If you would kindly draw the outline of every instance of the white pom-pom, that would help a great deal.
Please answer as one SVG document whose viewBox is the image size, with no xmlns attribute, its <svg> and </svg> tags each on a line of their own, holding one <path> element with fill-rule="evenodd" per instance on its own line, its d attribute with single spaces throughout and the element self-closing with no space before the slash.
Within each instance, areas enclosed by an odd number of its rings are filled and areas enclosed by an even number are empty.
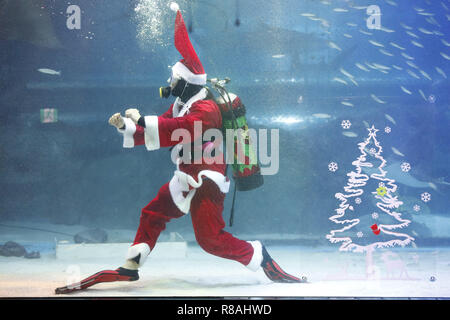
<svg viewBox="0 0 450 320">
<path fill-rule="evenodd" d="M 175 2 L 171 2 L 170 4 L 170 8 L 172 11 L 177 12 L 179 9 L 179 5 Z"/>
</svg>

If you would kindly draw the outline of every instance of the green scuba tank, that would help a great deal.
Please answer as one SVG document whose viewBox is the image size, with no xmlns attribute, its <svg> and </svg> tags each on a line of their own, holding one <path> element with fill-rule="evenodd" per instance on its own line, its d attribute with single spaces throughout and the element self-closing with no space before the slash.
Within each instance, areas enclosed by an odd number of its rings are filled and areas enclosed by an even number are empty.
<svg viewBox="0 0 450 320">
<path fill-rule="evenodd" d="M 264 182 L 258 162 L 257 155 L 254 148 L 249 134 L 249 130 L 246 118 L 246 109 L 240 98 L 236 95 L 223 90 L 220 95 L 216 100 L 216 102 L 220 109 L 222 114 L 222 124 L 224 131 L 233 130 L 234 144 L 234 160 L 232 164 L 233 178 L 235 181 L 237 190 L 242 191 L 252 190 L 261 186 Z"/>
</svg>

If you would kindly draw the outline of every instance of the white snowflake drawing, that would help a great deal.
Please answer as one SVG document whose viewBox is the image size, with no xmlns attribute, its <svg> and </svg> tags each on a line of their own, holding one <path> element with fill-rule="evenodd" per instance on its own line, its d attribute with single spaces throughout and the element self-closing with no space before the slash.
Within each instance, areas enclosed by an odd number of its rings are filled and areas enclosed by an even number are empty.
<svg viewBox="0 0 450 320">
<path fill-rule="evenodd" d="M 371 148 L 369 151 L 369 152 L 371 155 L 375 155 L 376 153 L 376 149 L 375 148 Z"/>
<path fill-rule="evenodd" d="M 391 129 L 388 125 L 387 128 L 386 126 L 384 130 L 385 132 L 386 133 L 390 133 L 391 131 Z"/>
<path fill-rule="evenodd" d="M 379 215 L 377 212 L 373 212 L 371 216 L 372 216 L 373 219 L 378 219 Z"/>
<path fill-rule="evenodd" d="M 349 129 L 351 126 L 351 122 L 348 120 L 343 120 L 341 123 L 342 128 L 345 129 Z"/>
<path fill-rule="evenodd" d="M 404 172 L 409 172 L 411 169 L 411 165 L 409 163 L 405 162 L 404 161 L 401 165 L 401 170 Z"/>
<path fill-rule="evenodd" d="M 413 206 L 413 210 L 417 212 L 420 211 L 421 207 L 420 206 L 416 204 L 416 205 Z"/>
<path fill-rule="evenodd" d="M 379 185 L 380 189 L 382 187 L 385 187 L 385 184 L 382 182 L 380 182 Z"/>
<path fill-rule="evenodd" d="M 358 233 L 356 234 L 358 238 L 364 237 L 363 236 L 363 232 L 359 231 L 360 232 L 356 232 Z"/>
<path fill-rule="evenodd" d="M 336 162 L 333 162 L 329 163 L 328 167 L 329 171 L 334 172 L 338 170 L 338 166 Z"/>
<path fill-rule="evenodd" d="M 431 194 L 427 192 L 425 192 L 421 194 L 421 199 L 423 202 L 427 202 L 431 200 Z"/>
<path fill-rule="evenodd" d="M 358 204 L 360 204 L 362 202 L 361 197 L 360 199 L 359 197 L 355 199 L 355 203 Z"/>
</svg>

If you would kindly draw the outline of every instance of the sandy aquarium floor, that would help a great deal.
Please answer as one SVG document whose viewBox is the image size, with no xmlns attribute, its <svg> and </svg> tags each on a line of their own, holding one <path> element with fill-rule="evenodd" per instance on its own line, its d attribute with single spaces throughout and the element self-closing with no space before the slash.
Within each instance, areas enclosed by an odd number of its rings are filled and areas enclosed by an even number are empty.
<svg viewBox="0 0 450 320">
<path fill-rule="evenodd" d="M 366 257 L 360 254 L 342 253 L 330 248 L 305 248 L 297 246 L 269 246 L 268 250 L 284 270 L 295 275 L 306 275 L 310 283 L 302 284 L 279 284 L 270 282 L 262 272 L 251 272 L 238 263 L 208 255 L 195 244 L 188 246 L 186 257 L 174 258 L 157 258 L 150 255 L 140 273 L 141 279 L 135 282 L 122 282 L 98 284 L 86 290 L 64 296 L 77 297 L 115 296 L 126 297 L 295 297 L 301 298 L 315 297 L 368 297 L 403 298 L 407 297 L 422 298 L 450 298 L 450 250 L 445 248 L 421 249 L 396 249 L 374 252 L 372 262 L 366 261 Z M 81 259 L 77 261 L 69 259 L 59 260 L 50 254 L 34 260 L 16 257 L 0 257 L 0 297 L 63 297 L 54 293 L 54 289 L 103 269 L 114 269 L 122 264 L 123 259 Z"/>
</svg>

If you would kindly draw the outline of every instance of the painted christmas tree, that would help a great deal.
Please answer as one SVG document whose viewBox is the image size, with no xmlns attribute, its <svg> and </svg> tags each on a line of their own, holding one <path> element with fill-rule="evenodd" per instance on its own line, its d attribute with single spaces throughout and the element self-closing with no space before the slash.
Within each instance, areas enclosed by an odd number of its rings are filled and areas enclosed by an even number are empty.
<svg viewBox="0 0 450 320">
<path fill-rule="evenodd" d="M 403 219 L 400 213 L 395 211 L 402 203 L 395 194 L 397 187 L 394 180 L 386 176 L 385 166 L 386 162 L 382 156 L 382 148 L 376 137 L 377 130 L 373 126 L 368 129 L 369 133 L 365 141 L 358 144 L 361 155 L 352 163 L 356 169 L 347 174 L 348 178 L 347 184 L 344 188 L 344 193 L 336 193 L 335 196 L 340 202 L 335 214 L 328 219 L 342 227 L 331 231 L 325 236 L 331 243 L 341 243 L 339 251 L 365 252 L 370 255 L 375 248 L 381 248 L 407 245 L 414 241 L 413 237 L 401 231 L 410 224 L 411 220 Z"/>
</svg>

